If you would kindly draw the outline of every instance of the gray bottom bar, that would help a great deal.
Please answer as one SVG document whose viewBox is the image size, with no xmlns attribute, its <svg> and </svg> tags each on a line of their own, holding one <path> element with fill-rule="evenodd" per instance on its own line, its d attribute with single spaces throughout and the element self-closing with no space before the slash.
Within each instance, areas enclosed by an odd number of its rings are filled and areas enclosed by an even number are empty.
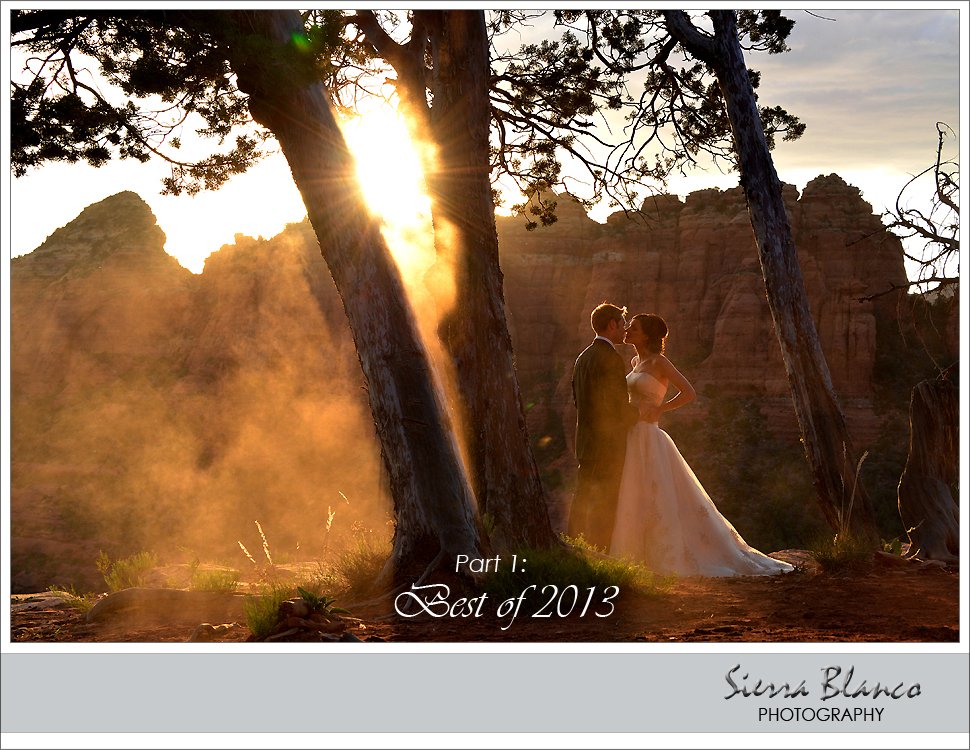
<svg viewBox="0 0 970 750">
<path fill-rule="evenodd" d="M 376 654 L 372 653 L 242 654 L 8 654 L 2 654 L 2 732 L 275 732 L 543 732 L 968 732 L 968 654 L 559 654 Z M 485 720 L 488 715 L 501 717 L 500 725 Z"/>
</svg>

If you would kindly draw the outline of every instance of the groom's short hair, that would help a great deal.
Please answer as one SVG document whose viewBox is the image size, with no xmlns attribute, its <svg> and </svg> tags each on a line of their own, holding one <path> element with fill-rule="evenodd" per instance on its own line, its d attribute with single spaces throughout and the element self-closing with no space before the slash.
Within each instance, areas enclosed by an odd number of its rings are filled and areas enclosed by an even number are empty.
<svg viewBox="0 0 970 750">
<path fill-rule="evenodd" d="M 622 326 L 623 322 L 624 310 L 610 303 L 603 302 L 592 311 L 590 320 L 593 330 L 598 334 L 604 333 L 611 320 L 617 320 Z"/>
</svg>

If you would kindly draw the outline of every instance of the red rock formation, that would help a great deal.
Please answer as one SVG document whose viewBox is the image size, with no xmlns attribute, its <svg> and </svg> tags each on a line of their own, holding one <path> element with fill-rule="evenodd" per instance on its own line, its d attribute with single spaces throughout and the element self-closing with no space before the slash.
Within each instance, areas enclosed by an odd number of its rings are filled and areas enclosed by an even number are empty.
<svg viewBox="0 0 970 750">
<path fill-rule="evenodd" d="M 76 545 L 65 571 L 92 565 L 98 544 L 120 548 L 137 536 L 145 519 L 169 533 L 168 544 L 191 536 L 193 544 L 233 545 L 257 517 L 278 540 L 320 539 L 329 506 L 337 510 L 337 524 L 351 522 L 337 492 L 380 500 L 378 457 L 358 364 L 341 305 L 308 225 L 293 225 L 271 241 L 242 237 L 210 256 L 202 276 L 191 275 L 164 252 L 164 236 L 146 204 L 133 193 L 118 194 L 90 207 L 31 254 L 12 260 L 11 295 L 14 586 L 29 587 L 31 558 Z M 666 318 L 671 329 L 667 354 L 697 386 L 700 397 L 681 417 L 700 422 L 720 398 L 755 397 L 774 432 L 791 440 L 796 430 L 787 384 L 769 314 L 754 240 L 741 190 L 648 197 L 641 215 L 612 214 L 604 225 L 590 220 L 578 204 L 561 198 L 557 224 L 528 233 L 521 219 L 498 219 L 507 304 L 519 376 L 536 453 L 553 499 L 565 497 L 575 477 L 570 376 L 573 359 L 590 340 L 589 313 L 603 299 Z M 900 243 L 885 231 L 857 190 L 832 174 L 809 182 L 801 196 L 788 185 L 786 197 L 809 298 L 833 378 L 860 450 L 881 430 L 874 392 L 878 323 L 895 322 L 899 307 L 895 294 L 860 303 L 857 298 L 906 282 Z M 910 383 L 890 397 L 905 411 Z M 112 528 L 91 527 L 107 517 L 118 521 Z"/>
<path fill-rule="evenodd" d="M 796 430 L 787 382 L 767 305 L 757 252 L 741 190 L 705 190 L 691 194 L 684 203 L 669 195 L 646 200 L 643 217 L 613 214 L 604 226 L 584 225 L 571 216 L 568 225 L 537 229 L 529 240 L 515 220 L 500 220 L 502 258 L 517 358 L 524 382 L 540 379 L 538 372 L 560 363 L 555 408 L 566 414 L 566 435 L 570 433 L 568 365 L 592 336 L 588 323 L 589 310 L 606 298 L 635 312 L 653 312 L 663 316 L 671 329 L 667 354 L 695 384 L 702 395 L 695 414 L 704 414 L 704 399 L 731 396 L 755 396 L 763 399 L 774 429 L 791 434 Z M 833 174 L 810 181 L 800 199 L 792 185 L 784 188 L 809 298 L 837 392 L 844 401 L 852 429 L 871 439 L 879 425 L 871 405 L 877 311 L 894 316 L 892 295 L 879 302 L 858 302 L 858 298 L 907 281 L 899 240 L 880 229 L 881 223 L 857 190 Z M 581 249 L 592 238 L 592 252 Z"/>
<path fill-rule="evenodd" d="M 177 343 L 172 334 L 182 328 L 192 275 L 164 251 L 165 236 L 147 205 L 133 192 L 124 192 L 90 206 L 75 220 L 55 232 L 35 251 L 11 261 L 11 309 L 12 387 L 21 393 L 37 389 L 73 392 L 80 386 L 92 386 L 91 379 L 122 378 L 149 359 L 170 357 Z"/>
</svg>

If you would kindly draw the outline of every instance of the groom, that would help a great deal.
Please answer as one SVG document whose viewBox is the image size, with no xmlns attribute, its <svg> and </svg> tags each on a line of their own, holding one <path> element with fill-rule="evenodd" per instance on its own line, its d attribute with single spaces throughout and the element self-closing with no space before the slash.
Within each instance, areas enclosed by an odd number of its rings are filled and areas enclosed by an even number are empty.
<svg viewBox="0 0 970 750">
<path fill-rule="evenodd" d="M 605 302 L 595 308 L 591 315 L 591 325 L 596 335 L 593 341 L 579 356 L 574 365 L 572 381 L 573 396 L 577 411 L 575 451 L 578 463 L 577 487 L 569 517 L 568 532 L 570 536 L 584 535 L 587 541 L 609 552 L 625 455 L 627 430 L 638 420 L 638 408 L 629 402 L 625 375 L 626 363 L 617 350 L 624 337 L 624 310 Z"/>
</svg>

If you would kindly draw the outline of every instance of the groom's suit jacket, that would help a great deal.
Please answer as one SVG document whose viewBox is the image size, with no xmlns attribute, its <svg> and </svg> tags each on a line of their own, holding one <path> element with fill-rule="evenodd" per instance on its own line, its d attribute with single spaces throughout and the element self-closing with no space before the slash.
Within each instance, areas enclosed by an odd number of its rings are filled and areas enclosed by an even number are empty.
<svg viewBox="0 0 970 750">
<path fill-rule="evenodd" d="M 574 366 L 572 384 L 573 396 L 577 411 L 575 453 L 579 463 L 607 461 L 618 458 L 621 465 L 626 442 L 626 432 L 638 419 L 638 407 L 629 403 L 625 373 L 626 367 L 623 358 L 610 343 L 601 339 L 596 339 L 579 355 Z"/>
</svg>

